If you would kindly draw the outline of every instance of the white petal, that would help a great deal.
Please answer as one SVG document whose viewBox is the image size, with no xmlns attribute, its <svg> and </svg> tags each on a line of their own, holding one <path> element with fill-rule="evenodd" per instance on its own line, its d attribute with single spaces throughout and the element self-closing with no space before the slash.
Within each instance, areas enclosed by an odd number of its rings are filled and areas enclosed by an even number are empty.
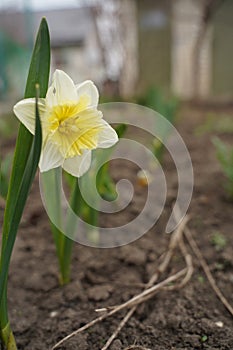
<svg viewBox="0 0 233 350">
<path fill-rule="evenodd" d="M 35 98 L 29 98 L 20 101 L 14 106 L 13 110 L 16 116 L 33 135 L 35 132 Z M 43 121 L 43 117 L 45 110 L 45 100 L 41 98 L 38 102 L 38 106 L 41 120 L 41 122 Z"/>
<path fill-rule="evenodd" d="M 89 151 L 84 151 L 82 155 L 80 156 L 74 156 L 76 157 L 66 159 L 62 165 L 63 169 L 72 175 L 76 177 L 80 177 L 86 172 L 87 172 L 90 167 L 91 163 L 91 151 L 87 150 Z"/>
<path fill-rule="evenodd" d="M 49 139 L 45 144 L 42 151 L 40 160 L 39 165 L 40 171 L 43 172 L 47 171 L 51 169 L 56 168 L 62 165 L 64 160 L 64 158 L 59 151 L 57 145 L 52 142 Z"/>
<path fill-rule="evenodd" d="M 102 120 L 103 126 L 98 136 L 98 143 L 97 147 L 100 148 L 107 148 L 113 146 L 117 141 L 118 143 L 118 136 L 116 132 L 106 121 Z"/>
<path fill-rule="evenodd" d="M 56 70 L 53 75 L 52 84 L 49 88 L 47 92 L 46 99 L 46 104 L 50 107 L 51 107 L 71 102 L 77 102 L 77 94 L 75 85 L 71 78 L 64 72 L 61 70 Z"/>
<path fill-rule="evenodd" d="M 88 80 L 87 80 L 82 83 L 76 86 L 78 96 L 78 100 L 81 96 L 86 96 L 84 97 L 88 98 L 88 107 L 97 107 L 99 99 L 99 95 L 97 87 L 96 87 L 92 81 Z"/>
</svg>

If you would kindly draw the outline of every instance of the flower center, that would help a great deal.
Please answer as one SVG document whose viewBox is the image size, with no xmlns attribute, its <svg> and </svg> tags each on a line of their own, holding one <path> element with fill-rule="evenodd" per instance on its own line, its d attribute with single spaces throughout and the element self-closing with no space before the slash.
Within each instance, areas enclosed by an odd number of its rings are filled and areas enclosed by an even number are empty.
<svg viewBox="0 0 233 350">
<path fill-rule="evenodd" d="M 65 159 L 73 157 L 77 155 L 81 155 L 85 149 L 93 149 L 97 147 L 97 139 L 101 128 L 99 123 L 100 115 L 98 111 L 93 109 L 87 109 L 88 102 L 84 95 L 77 104 L 66 103 L 61 105 L 54 106 L 50 112 L 48 120 L 48 127 L 47 131 L 49 132 L 54 143 L 56 143 Z"/>
<path fill-rule="evenodd" d="M 51 132 L 55 132 L 59 127 L 59 131 L 64 132 L 68 132 L 70 127 L 72 126 L 71 120 L 75 120 L 80 112 L 84 111 L 87 108 L 89 97 L 84 95 L 80 97 L 78 102 L 74 104 L 75 103 L 69 103 L 69 102 L 59 105 L 53 107 L 49 115 L 49 129 Z"/>
<path fill-rule="evenodd" d="M 49 121 L 49 128 L 51 132 L 54 132 L 58 130 L 62 132 L 68 132 L 70 127 L 72 126 L 71 119 L 75 119 L 73 118 L 78 114 L 79 110 L 80 112 L 79 105 L 72 105 L 66 104 L 62 105 L 54 106 L 50 114 Z"/>
</svg>

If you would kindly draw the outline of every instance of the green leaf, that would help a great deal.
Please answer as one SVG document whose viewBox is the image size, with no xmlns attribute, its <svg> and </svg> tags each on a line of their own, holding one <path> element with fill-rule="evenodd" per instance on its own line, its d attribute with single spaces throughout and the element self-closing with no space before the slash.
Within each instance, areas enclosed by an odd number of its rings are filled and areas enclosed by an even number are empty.
<svg viewBox="0 0 233 350">
<path fill-rule="evenodd" d="M 50 69 L 50 40 L 49 31 L 46 19 L 42 18 L 35 44 L 31 61 L 30 65 L 24 97 L 26 98 L 35 97 L 35 87 L 38 83 L 40 87 L 40 97 L 45 97 L 47 92 L 48 86 L 49 77 Z"/>
<path fill-rule="evenodd" d="M 125 133 L 127 129 L 127 125 L 123 123 L 122 123 L 118 125 L 114 128 L 118 136 L 118 138 L 122 138 Z"/>
<path fill-rule="evenodd" d="M 38 97 L 36 103 L 36 109 L 35 113 L 36 115 L 35 136 L 33 140 L 33 144 L 28 158 L 23 176 L 17 196 L 15 198 L 11 221 L 9 223 L 9 229 L 8 236 L 7 240 L 5 244 L 5 249 L 2 256 L 1 266 L 0 281 L 0 301 L 3 294 L 3 290 L 2 286 L 4 286 L 6 281 L 11 255 L 12 250 L 14 245 L 16 235 L 23 211 L 28 195 L 31 186 L 34 179 L 35 175 L 38 165 L 40 157 L 42 141 L 42 133 L 39 115 L 38 104 L 37 105 Z"/>
<path fill-rule="evenodd" d="M 36 130 L 34 138 L 26 128 L 21 123 L 19 130 L 15 151 L 14 158 L 5 211 L 3 229 L 0 272 L 0 301 L 4 295 L 6 300 L 6 284 L 9 265 L 11 255 L 18 228 L 23 211 L 31 185 L 33 181 L 38 164 L 40 155 L 42 139 L 38 108 L 36 104 L 36 121 L 35 126 Z M 36 96 L 36 85 L 40 85 L 40 97 L 45 97 L 48 85 L 50 65 L 50 41 L 48 28 L 46 20 L 43 18 L 40 25 L 37 36 L 32 56 L 27 82 L 25 93 L 25 98 Z M 7 320 L 7 316 L 0 313 L 1 328 Z M 3 310 L 6 303 L 4 299 L 3 306 Z M 8 312 L 5 309 L 4 313 Z"/>
<path fill-rule="evenodd" d="M 48 86 L 50 66 L 50 41 L 48 28 L 46 20 L 43 18 L 40 25 L 37 36 L 32 56 L 24 97 L 26 98 L 35 97 L 35 85 L 39 83 L 40 89 L 40 97 L 45 97 Z M 16 196 L 20 187 L 24 171 L 30 151 L 33 139 L 33 135 L 27 130 L 23 124 L 20 124 L 18 136 L 15 151 L 13 164 L 7 199 L 4 220 L 2 248 L 3 253 L 6 238 L 7 238 L 9 230 L 9 224 L 12 218 L 12 214 L 14 210 Z"/>
</svg>

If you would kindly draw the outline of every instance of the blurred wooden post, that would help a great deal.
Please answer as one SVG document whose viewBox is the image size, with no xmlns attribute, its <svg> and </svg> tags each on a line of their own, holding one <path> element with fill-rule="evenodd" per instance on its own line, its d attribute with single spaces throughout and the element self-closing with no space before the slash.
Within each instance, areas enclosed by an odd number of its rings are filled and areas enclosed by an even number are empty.
<svg viewBox="0 0 233 350">
<path fill-rule="evenodd" d="M 208 30 L 212 19 L 219 6 L 225 1 L 223 0 L 205 0 L 202 4 L 200 24 L 199 23 L 199 28 L 193 50 L 193 68 L 192 72 L 193 78 L 193 98 L 198 100 L 201 96 L 201 85 L 200 87 L 201 80 L 201 76 L 200 78 L 201 73 L 200 69 L 201 61 L 201 56 L 203 47 L 206 37 L 208 34 Z"/>
<path fill-rule="evenodd" d="M 127 97 L 133 95 L 135 92 L 135 86 L 137 81 L 138 75 L 137 32 L 137 17 L 135 0 L 108 0 L 106 3 L 101 0 L 94 0 L 93 15 L 96 28 L 96 33 L 97 39 L 101 53 L 102 62 L 105 72 L 105 78 L 103 84 L 103 92 L 109 96 L 119 96 Z"/>
<path fill-rule="evenodd" d="M 122 36 L 123 40 L 124 54 L 124 58 L 121 71 L 119 82 L 119 87 L 121 96 L 125 98 L 135 95 L 137 85 L 138 81 L 139 70 L 138 43 L 138 18 L 136 0 L 121 0 L 120 17 Z"/>
<path fill-rule="evenodd" d="M 211 44 L 212 35 L 211 30 L 207 31 L 205 36 L 201 38 L 201 47 L 196 58 L 194 54 L 196 42 L 198 39 L 199 31 L 202 21 L 202 1 L 192 0 L 174 0 L 173 5 L 172 28 L 172 88 L 175 94 L 182 98 L 187 99 L 193 98 L 195 96 L 204 97 L 208 97 L 210 92 L 212 64 L 211 57 L 212 57 Z M 194 63 L 196 59 L 198 63 Z"/>
</svg>

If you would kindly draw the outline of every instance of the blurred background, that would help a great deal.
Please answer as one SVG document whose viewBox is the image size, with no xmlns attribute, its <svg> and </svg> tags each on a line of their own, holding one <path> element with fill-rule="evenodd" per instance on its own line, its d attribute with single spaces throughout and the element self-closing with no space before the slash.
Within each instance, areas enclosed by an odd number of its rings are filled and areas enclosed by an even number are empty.
<svg viewBox="0 0 233 350">
<path fill-rule="evenodd" d="M 50 28 L 52 52 L 52 72 L 56 67 L 65 70 L 76 83 L 86 79 L 94 80 L 100 89 L 103 96 L 110 98 L 130 99 L 136 95 L 145 93 L 152 85 L 161 89 L 167 94 L 172 94 L 183 100 L 197 99 L 212 100 L 220 99 L 229 101 L 233 96 L 233 0 L 109 0 L 105 1 L 97 0 L 0 0 L 0 105 L 3 109 L 6 104 L 22 97 L 34 40 L 42 16 L 46 17 Z"/>
</svg>

